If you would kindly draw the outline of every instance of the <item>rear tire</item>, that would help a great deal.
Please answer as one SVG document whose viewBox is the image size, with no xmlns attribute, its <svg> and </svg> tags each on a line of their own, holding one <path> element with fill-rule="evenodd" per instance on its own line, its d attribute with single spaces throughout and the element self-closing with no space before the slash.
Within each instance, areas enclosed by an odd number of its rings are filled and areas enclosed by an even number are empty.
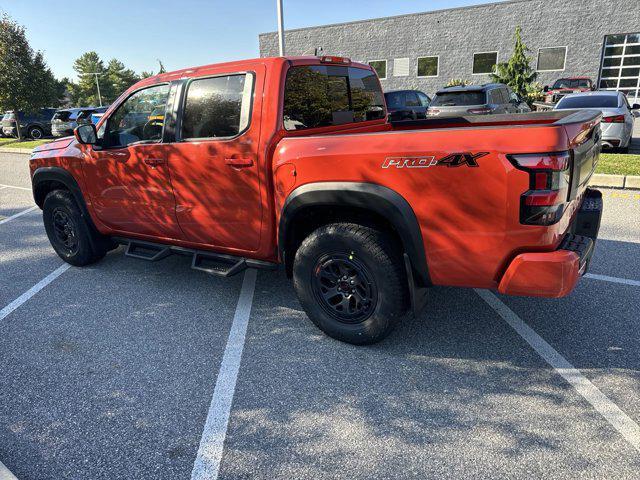
<svg viewBox="0 0 640 480">
<path fill-rule="evenodd" d="M 98 233 L 86 220 L 71 193 L 65 190 L 55 190 L 46 195 L 43 207 L 43 219 L 46 232 L 52 246 L 58 255 L 66 262 L 75 266 L 84 266 L 96 262 L 106 255 L 110 242 L 108 238 Z"/>
<path fill-rule="evenodd" d="M 294 288 L 305 311 L 313 323 L 330 337 L 349 343 L 359 345 L 376 343 L 387 337 L 408 309 L 408 293 L 406 275 L 400 254 L 388 234 L 372 228 L 350 223 L 336 223 L 323 226 L 311 233 L 302 243 L 296 253 L 293 268 Z"/>
<path fill-rule="evenodd" d="M 43 138 L 44 136 L 44 131 L 42 128 L 35 126 L 37 127 L 31 127 L 28 131 L 28 136 L 34 140 L 38 140 Z"/>
</svg>

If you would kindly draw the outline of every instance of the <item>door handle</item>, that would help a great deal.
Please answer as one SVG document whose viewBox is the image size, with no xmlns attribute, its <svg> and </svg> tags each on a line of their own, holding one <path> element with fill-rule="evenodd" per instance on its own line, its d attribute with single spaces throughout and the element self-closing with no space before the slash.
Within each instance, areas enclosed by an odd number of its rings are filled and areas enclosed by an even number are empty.
<svg viewBox="0 0 640 480">
<path fill-rule="evenodd" d="M 225 158 L 225 162 L 226 164 L 235 168 L 243 168 L 250 167 L 254 165 L 253 159 L 249 158 Z"/>
<path fill-rule="evenodd" d="M 144 158 L 144 163 L 152 167 L 153 168 L 157 167 L 157 166 L 165 164 L 165 159 L 161 158 Z"/>
</svg>

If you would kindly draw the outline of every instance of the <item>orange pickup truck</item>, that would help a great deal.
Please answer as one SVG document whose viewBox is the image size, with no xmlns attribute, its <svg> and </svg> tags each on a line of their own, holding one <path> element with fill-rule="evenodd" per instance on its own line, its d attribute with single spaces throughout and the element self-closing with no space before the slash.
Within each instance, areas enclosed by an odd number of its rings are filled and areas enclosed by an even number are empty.
<svg viewBox="0 0 640 480">
<path fill-rule="evenodd" d="M 562 111 L 389 122 L 380 80 L 370 67 L 341 57 L 282 57 L 248 60 L 186 69 L 141 80 L 114 102 L 99 124 L 78 126 L 73 136 L 37 148 L 30 161 L 34 199 L 43 210 L 44 225 L 54 250 L 66 261 L 79 267 L 96 261 L 119 244 L 126 245 L 125 255 L 154 262 L 171 254 L 190 255 L 193 269 L 227 277 L 246 268 L 276 268 L 280 263 L 291 278 L 302 307 L 314 323 L 332 337 L 358 345 L 382 340 L 406 313 L 421 311 L 430 285 L 490 288 L 505 294 L 556 297 L 568 295 L 589 264 L 600 223 L 603 201 L 599 191 L 586 188 L 600 153 L 600 113 L 589 111 Z"/>
</svg>

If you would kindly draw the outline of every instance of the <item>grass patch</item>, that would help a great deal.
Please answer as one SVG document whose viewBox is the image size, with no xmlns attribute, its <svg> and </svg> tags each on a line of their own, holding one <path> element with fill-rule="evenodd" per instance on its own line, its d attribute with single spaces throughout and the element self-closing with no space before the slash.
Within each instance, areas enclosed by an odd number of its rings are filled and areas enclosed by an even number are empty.
<svg viewBox="0 0 640 480">
<path fill-rule="evenodd" d="M 32 149 L 36 147 L 52 141 L 54 141 L 50 139 L 36 140 L 27 140 L 18 142 L 16 139 L 12 139 L 14 142 L 4 143 L 0 144 L 2 146 L 8 148 L 28 149 Z"/>
<path fill-rule="evenodd" d="M 10 143 L 16 142 L 17 140 L 16 138 L 10 137 L 0 137 L 0 146 L 5 146 Z"/>
<path fill-rule="evenodd" d="M 601 153 L 599 162 L 596 169 L 596 173 L 625 175 L 640 175 L 640 155 L 636 154 L 625 154 Z"/>
</svg>

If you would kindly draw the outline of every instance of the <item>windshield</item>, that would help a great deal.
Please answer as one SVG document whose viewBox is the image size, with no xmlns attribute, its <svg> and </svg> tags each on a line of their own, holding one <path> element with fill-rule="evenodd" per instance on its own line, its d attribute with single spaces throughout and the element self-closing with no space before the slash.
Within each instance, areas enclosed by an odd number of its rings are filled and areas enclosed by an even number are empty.
<svg viewBox="0 0 640 480">
<path fill-rule="evenodd" d="M 480 91 L 470 91 L 468 92 L 443 92 L 437 93 L 431 102 L 430 106 L 462 106 L 481 105 L 486 103 L 486 96 L 484 92 Z"/>
<path fill-rule="evenodd" d="M 614 95 L 579 95 L 577 96 L 571 96 L 562 98 L 556 106 L 556 109 L 589 108 L 618 108 L 618 97 Z"/>
<path fill-rule="evenodd" d="M 588 79 L 559 79 L 553 85 L 552 89 L 573 88 L 590 88 L 590 83 Z"/>
</svg>

